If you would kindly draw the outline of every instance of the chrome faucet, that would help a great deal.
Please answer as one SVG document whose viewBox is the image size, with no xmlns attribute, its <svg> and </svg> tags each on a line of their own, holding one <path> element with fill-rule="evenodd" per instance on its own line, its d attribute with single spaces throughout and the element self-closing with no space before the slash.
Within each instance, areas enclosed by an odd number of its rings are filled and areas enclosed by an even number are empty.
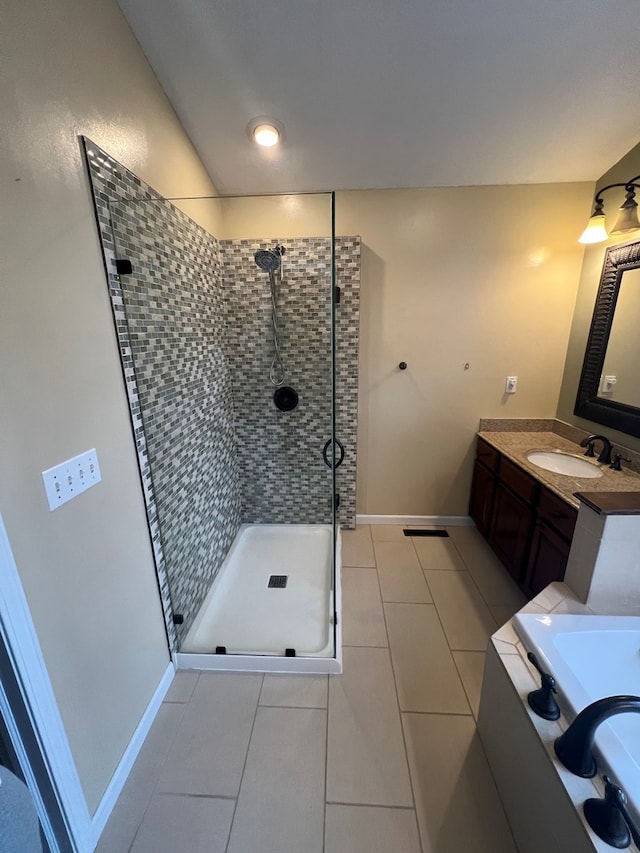
<svg viewBox="0 0 640 853">
<path fill-rule="evenodd" d="M 618 695 L 597 700 L 581 711 L 575 718 L 567 730 L 555 740 L 554 746 L 557 757 L 565 767 L 575 774 L 584 778 L 592 778 L 596 772 L 596 763 L 592 753 L 595 734 L 600 724 L 612 716 L 624 713 L 640 713 L 640 697 L 631 695 Z"/>
<path fill-rule="evenodd" d="M 608 438 L 602 435 L 590 435 L 582 440 L 579 446 L 587 448 L 584 456 L 594 457 L 593 442 L 599 439 L 602 443 L 602 449 L 597 461 L 603 464 L 611 464 L 612 445 Z"/>
</svg>

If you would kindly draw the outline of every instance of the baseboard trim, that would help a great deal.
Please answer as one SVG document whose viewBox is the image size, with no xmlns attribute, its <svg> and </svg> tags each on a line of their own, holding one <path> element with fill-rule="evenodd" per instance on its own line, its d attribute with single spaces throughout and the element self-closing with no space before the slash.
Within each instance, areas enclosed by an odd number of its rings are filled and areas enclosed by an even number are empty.
<svg viewBox="0 0 640 853">
<path fill-rule="evenodd" d="M 95 848 L 118 798 L 126 782 L 134 763 L 175 675 L 175 665 L 171 662 L 167 667 L 131 738 L 94 815 L 91 822 L 91 851 Z"/>
<path fill-rule="evenodd" d="M 431 516 L 409 515 L 380 515 L 358 514 L 355 521 L 359 525 L 388 524 L 422 526 L 473 526 L 475 522 L 468 516 Z"/>
</svg>

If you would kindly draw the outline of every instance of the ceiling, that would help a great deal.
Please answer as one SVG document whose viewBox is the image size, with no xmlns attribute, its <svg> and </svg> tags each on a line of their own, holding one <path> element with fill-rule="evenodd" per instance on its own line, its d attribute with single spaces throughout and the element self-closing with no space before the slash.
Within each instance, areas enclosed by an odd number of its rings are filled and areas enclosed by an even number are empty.
<svg viewBox="0 0 640 853">
<path fill-rule="evenodd" d="M 640 95 L 639 0 L 344 0 L 119 0 L 127 19 L 220 193 L 229 194 L 350 189 L 532 183 L 595 180 L 640 140 Z M 285 125 L 285 140 L 277 149 L 259 149 L 247 139 L 247 122 L 259 115 L 273 116 Z"/>
</svg>

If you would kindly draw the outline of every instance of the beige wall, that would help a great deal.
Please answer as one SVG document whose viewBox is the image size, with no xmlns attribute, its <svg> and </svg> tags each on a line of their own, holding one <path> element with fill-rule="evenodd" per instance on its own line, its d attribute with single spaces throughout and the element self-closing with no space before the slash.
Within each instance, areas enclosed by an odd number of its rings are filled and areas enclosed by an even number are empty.
<svg viewBox="0 0 640 853">
<path fill-rule="evenodd" d="M 169 660 L 115 338 L 87 181 L 83 171 L 77 134 L 86 134 L 167 196 L 216 193 L 114 1 L 58 0 L 54 3 L 29 1 L 4 3 L 0 39 L 1 184 L 0 273 L 0 505 L 89 807 L 94 810 Z M 103 483 L 50 514 L 39 472 L 95 445 L 102 468 Z M 217 228 L 216 206 L 197 214 L 205 226 Z"/>
<path fill-rule="evenodd" d="M 558 408 L 558 418 L 593 432 L 604 432 L 612 441 L 640 452 L 640 439 L 636 438 L 576 416 L 573 413 L 581 370 L 606 249 L 611 246 L 637 238 L 637 234 L 616 235 L 607 241 L 586 248 L 581 273 L 575 311 L 572 324 Z M 597 187 L 625 181 L 640 174 L 640 143 L 597 181 Z M 608 230 L 612 227 L 618 215 L 618 208 L 624 199 L 624 191 L 614 189 L 607 192 L 604 196 Z M 580 230 L 586 225 L 587 214 Z"/>
<path fill-rule="evenodd" d="M 565 184 L 341 193 L 337 200 L 338 233 L 360 233 L 363 243 L 361 377 L 358 499 L 360 512 L 388 514 L 466 514 L 475 434 L 480 417 L 551 417 L 555 414 L 582 253 L 574 235 L 589 203 L 592 187 L 586 184 Z M 518 375 L 518 392 L 512 396 L 504 395 L 505 376 Z M 410 366 L 400 373 L 396 365 L 403 360 Z"/>
<path fill-rule="evenodd" d="M 358 510 L 363 514 L 466 514 L 475 435 L 480 417 L 551 417 L 555 415 L 582 254 L 576 237 L 592 196 L 591 184 L 338 192 L 336 201 L 337 233 L 362 236 L 360 399 L 358 457 Z M 230 237 L 327 233 L 323 201 L 303 196 L 291 199 L 224 201 L 222 233 Z M 518 375 L 518 394 L 508 397 L 503 394 L 506 375 Z M 401 373 L 396 365 L 404 359 L 409 369 Z"/>
<path fill-rule="evenodd" d="M 331 236 L 331 195 L 327 193 L 316 194 L 226 198 L 220 200 L 220 227 L 216 235 L 221 239 L 266 238 L 280 239 L 300 237 L 316 237 Z"/>
</svg>

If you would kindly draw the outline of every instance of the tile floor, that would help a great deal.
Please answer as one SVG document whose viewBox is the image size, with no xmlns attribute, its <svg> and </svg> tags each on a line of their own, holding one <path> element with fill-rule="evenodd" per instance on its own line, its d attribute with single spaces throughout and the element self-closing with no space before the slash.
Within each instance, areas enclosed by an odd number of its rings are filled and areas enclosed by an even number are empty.
<svg viewBox="0 0 640 853">
<path fill-rule="evenodd" d="M 515 853 L 515 846 L 475 727 L 486 644 L 491 633 L 525 601 L 474 528 L 449 528 L 450 539 L 404 537 L 402 527 L 377 525 L 343 533 L 343 610 L 344 672 L 340 677 L 179 672 L 167 695 L 98 846 L 98 853 L 436 853 Z"/>
</svg>

